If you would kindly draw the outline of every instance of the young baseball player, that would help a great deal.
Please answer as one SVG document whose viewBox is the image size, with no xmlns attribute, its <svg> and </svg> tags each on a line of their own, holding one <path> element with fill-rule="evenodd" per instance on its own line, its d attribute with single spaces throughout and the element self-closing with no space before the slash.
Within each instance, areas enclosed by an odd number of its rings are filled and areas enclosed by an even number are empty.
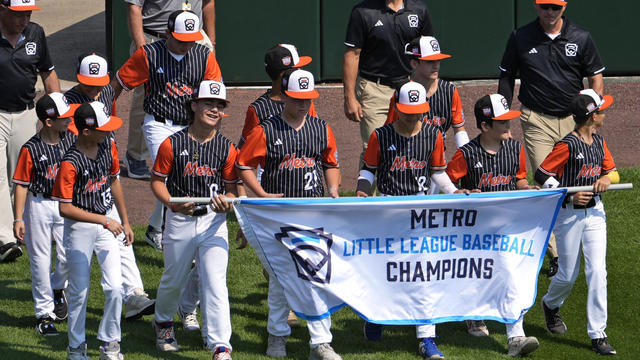
<svg viewBox="0 0 640 360">
<path fill-rule="evenodd" d="M 252 130 L 247 137 L 236 163 L 241 178 L 250 189 L 260 197 L 322 197 L 325 193 L 323 184 L 325 180 L 330 197 L 337 197 L 340 175 L 338 166 L 336 142 L 331 129 L 326 122 L 308 114 L 311 100 L 319 96 L 314 87 L 314 77 L 309 71 L 295 69 L 289 69 L 283 75 L 281 93 L 281 98 L 284 104 L 282 113 L 273 116 Z M 289 308 L 282 285 L 273 275 L 269 281 L 268 299 L 269 313 L 267 328 L 269 335 L 266 354 L 271 357 L 286 357 L 286 341 L 292 330 L 287 323 Z M 332 339 L 331 328 L 331 317 L 320 320 L 308 320 L 307 325 L 310 336 L 310 360 L 330 360 L 341 359 L 330 346 Z M 259 165 L 265 170 L 259 183 L 254 171 Z M 291 166 L 294 161 L 302 165 Z"/>
<path fill-rule="evenodd" d="M 425 195 L 433 182 L 447 194 L 469 192 L 464 190 L 458 190 L 445 173 L 446 163 L 444 156 L 444 140 L 440 129 L 423 121 L 423 114 L 428 113 L 430 105 L 427 101 L 427 90 L 420 83 L 411 81 L 401 87 L 394 96 L 397 101 L 395 105 L 398 116 L 398 120 L 375 130 L 371 136 L 364 157 L 364 164 L 359 176 L 356 191 L 357 196 L 366 197 L 372 194 L 374 179 L 381 194 L 388 196 Z M 429 359 L 440 359 L 444 357 L 435 344 L 435 325 L 418 325 L 416 329 L 419 342 L 418 346 L 420 355 Z M 365 335 L 369 340 L 378 341 L 382 339 L 382 325 L 365 322 L 364 329 Z"/>
<path fill-rule="evenodd" d="M 544 188 L 582 186 L 593 186 L 593 191 L 579 192 L 567 196 L 559 212 L 554 231 L 558 241 L 559 271 L 552 279 L 548 289 L 541 302 L 545 317 L 547 330 L 553 334 L 562 334 L 567 332 L 567 328 L 558 311 L 569 295 L 580 270 L 580 252 L 585 256 L 585 273 L 588 287 L 587 306 L 588 334 L 591 339 L 593 351 L 601 355 L 613 355 L 617 352 L 608 342 L 605 331 L 607 320 L 607 297 L 606 246 L 607 242 L 606 217 L 600 194 L 608 189 L 612 181 L 607 174 L 616 170 L 612 156 L 603 137 L 595 132 L 603 125 L 605 115 L 601 112 L 612 104 L 613 98 L 609 95 L 601 96 L 592 89 L 586 89 L 573 99 L 569 108 L 575 120 L 576 128 L 555 145 L 552 151 L 536 171 L 535 178 Z"/>
<path fill-rule="evenodd" d="M 203 38 L 199 17 L 191 11 L 177 10 L 169 16 L 166 38 L 143 46 L 136 51 L 119 70 L 111 83 L 115 91 L 117 97 L 123 89 L 129 90 L 144 84 L 146 92 L 144 102 L 145 118 L 142 128 L 152 161 L 155 162 L 155 158 L 160 145 L 170 135 L 185 128 L 189 124 L 190 116 L 187 103 L 202 80 L 221 80 L 221 72 L 214 55 L 206 46 L 195 43 Z M 149 220 L 149 226 L 146 233 L 147 242 L 160 251 L 162 247 L 162 204 L 157 201 L 155 209 Z"/>
<path fill-rule="evenodd" d="M 62 243 L 63 231 L 63 220 L 58 211 L 58 202 L 51 198 L 52 188 L 63 154 L 75 141 L 76 136 L 66 131 L 68 125 L 77 105 L 68 105 L 62 93 L 54 92 L 39 99 L 36 105 L 36 112 L 42 124 L 41 130 L 24 144 L 20 152 L 13 181 L 16 185 L 14 199 L 14 237 L 26 243 L 30 260 L 30 268 L 32 283 L 32 292 L 37 322 L 36 329 L 39 334 L 47 336 L 59 335 L 53 320 L 63 320 L 67 318 L 67 304 L 64 290 L 67 286 L 68 272 L 64 247 Z M 50 275 L 52 250 L 51 245 L 52 237 L 56 244 L 56 264 L 54 273 Z"/>
<path fill-rule="evenodd" d="M 231 359 L 231 326 L 226 275 L 228 259 L 228 233 L 225 213 L 232 208 L 225 198 L 236 197 L 236 174 L 234 165 L 237 154 L 234 144 L 218 131 L 221 120 L 228 102 L 224 85 L 216 81 L 202 81 L 190 105 L 194 118 L 190 126 L 168 137 L 159 148 L 152 172 L 151 188 L 157 199 L 167 206 L 163 240 L 164 270 L 159 286 L 153 325 L 156 335 L 156 347 L 163 351 L 177 351 L 178 347 L 173 328 L 173 319 L 178 309 L 178 301 L 193 260 L 197 258 L 197 269 L 200 282 L 201 305 L 204 316 L 203 337 L 206 337 L 206 345 L 213 353 L 213 360 Z M 197 205 L 191 202 L 184 204 L 170 204 L 168 199 L 172 197 L 210 197 L 213 205 Z"/>
<path fill-rule="evenodd" d="M 77 79 L 79 83 L 64 94 L 69 103 L 80 104 L 97 100 L 104 104 L 109 115 L 115 115 L 115 93 L 109 82 L 108 65 L 106 59 L 93 53 L 79 56 L 77 64 Z M 148 294 L 145 293 L 144 288 L 132 246 L 125 246 L 123 241 L 120 241 L 121 261 L 124 294 L 123 298 L 126 308 L 125 319 L 130 320 L 139 318 L 153 313 L 155 301 L 148 298 Z M 109 138 L 115 139 L 114 133 L 110 133 Z M 73 129 L 78 134 L 74 124 Z M 113 211 L 118 210 L 112 207 Z"/>
<path fill-rule="evenodd" d="M 477 126 L 480 130 L 481 134 L 457 150 L 452 160 L 448 163 L 446 173 L 454 184 L 460 183 L 462 188 L 470 189 L 483 192 L 500 191 L 509 191 L 533 188 L 529 186 L 527 179 L 526 164 L 524 149 L 521 144 L 510 136 L 510 120 L 520 116 L 520 111 L 510 110 L 506 100 L 501 94 L 490 94 L 479 99 L 475 104 L 474 111 Z M 526 337 L 523 328 L 523 314 L 516 323 L 506 325 L 508 341 L 508 356 L 524 355 L 535 351 L 539 344 L 535 337 Z M 489 332 L 483 320 L 466 320 L 468 332 L 475 336 L 488 336 Z"/>
<path fill-rule="evenodd" d="M 74 113 L 74 121 L 79 133 L 76 143 L 67 150 L 60 164 L 60 168 L 53 187 L 52 198 L 59 201 L 60 214 L 64 217 L 64 242 L 69 272 L 68 298 L 69 302 L 68 336 L 69 338 L 68 359 L 87 359 L 85 327 L 87 301 L 89 292 L 90 272 L 92 253 L 95 252 L 102 271 L 102 285 L 105 296 L 104 312 L 98 331 L 98 338 L 102 343 L 100 350 L 100 359 L 122 359 L 119 343 L 121 339 L 120 323 L 122 302 L 122 281 L 118 235 L 124 232 L 125 236 L 123 240 L 129 246 L 133 241 L 133 233 L 129 225 L 122 188 L 118 178 L 119 164 L 115 143 L 107 138 L 108 134 L 121 126 L 122 120 L 108 114 L 103 103 L 96 101 L 82 104 Z M 118 212 L 110 211 L 115 202 Z"/>
</svg>

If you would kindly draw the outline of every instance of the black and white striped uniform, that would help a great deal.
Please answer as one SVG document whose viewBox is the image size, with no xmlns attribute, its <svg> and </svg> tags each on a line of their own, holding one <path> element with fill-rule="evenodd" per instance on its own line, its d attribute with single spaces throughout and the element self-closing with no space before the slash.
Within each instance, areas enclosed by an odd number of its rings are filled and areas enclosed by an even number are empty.
<svg viewBox="0 0 640 360">
<path fill-rule="evenodd" d="M 114 115 L 113 110 L 114 101 L 115 97 L 115 92 L 112 86 L 109 84 L 104 86 L 99 95 L 97 99 L 92 99 L 83 94 L 78 88 L 78 86 L 72 88 L 63 94 L 67 100 L 71 104 L 82 104 L 88 102 L 98 101 L 102 103 L 106 106 L 108 115 Z"/>
<path fill-rule="evenodd" d="M 458 149 L 453 158 L 447 165 L 447 173 L 454 184 L 461 182 L 461 187 L 465 189 L 478 189 L 483 192 L 500 191 L 510 191 L 517 190 L 517 181 L 526 178 L 526 165 L 523 145 L 516 140 L 510 139 L 504 140 L 496 153 L 491 154 L 484 150 L 480 143 L 480 135 L 465 145 Z"/>
</svg>

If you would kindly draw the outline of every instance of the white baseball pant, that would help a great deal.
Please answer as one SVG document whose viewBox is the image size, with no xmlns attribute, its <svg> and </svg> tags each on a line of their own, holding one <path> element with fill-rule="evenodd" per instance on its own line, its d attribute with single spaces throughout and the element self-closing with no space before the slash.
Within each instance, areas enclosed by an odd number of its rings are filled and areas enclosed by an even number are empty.
<svg viewBox="0 0 640 360">
<path fill-rule="evenodd" d="M 607 337 L 605 331 L 607 320 L 607 286 L 606 253 L 607 234 L 606 229 L 606 216 L 602 202 L 597 198 L 595 207 L 584 209 L 574 209 L 571 203 L 560 209 L 554 230 L 556 236 L 558 253 L 558 272 L 552 279 L 547 292 L 543 300 L 549 308 L 554 309 L 562 306 L 570 293 L 580 270 L 580 251 L 581 247 L 585 262 L 585 274 L 588 287 L 587 304 L 588 334 L 591 339 Z"/>
<path fill-rule="evenodd" d="M 181 296 L 180 305 L 181 310 L 185 313 L 191 313 L 195 311 L 200 302 L 199 291 L 198 261 L 196 257 L 196 265 L 189 273 L 187 278 L 187 282 L 184 288 Z"/>
<path fill-rule="evenodd" d="M 166 123 L 155 121 L 154 115 L 145 114 L 145 116 L 142 128 L 150 155 L 153 164 L 154 163 L 160 146 L 165 139 L 171 135 L 185 128 L 187 126 L 173 125 L 168 119 Z M 160 201 L 156 200 L 156 206 L 152 214 L 149 219 L 149 224 L 158 230 L 162 228 L 163 205 Z"/>
<path fill-rule="evenodd" d="M 291 329 L 287 322 L 290 308 L 285 296 L 284 288 L 276 277 L 270 275 L 267 301 L 268 301 L 269 310 L 267 326 L 268 333 L 275 336 L 289 336 L 291 333 Z M 331 326 L 331 317 L 329 316 L 321 320 L 317 320 L 313 321 L 307 320 L 307 326 L 310 337 L 310 345 L 317 345 L 325 343 L 331 343 L 332 339 L 332 334 L 330 330 Z"/>
<path fill-rule="evenodd" d="M 231 325 L 226 276 L 228 261 L 228 233 L 226 221 L 226 214 L 218 214 L 211 212 L 198 218 L 177 213 L 167 209 L 163 239 L 164 271 L 158 288 L 154 322 L 167 322 L 172 321 L 177 311 L 182 291 L 190 269 L 192 260 L 197 257 L 199 285 L 204 326 L 206 330 L 206 343 L 213 349 L 223 346 L 230 349 Z"/>
<path fill-rule="evenodd" d="M 131 245 L 127 246 L 124 244 L 125 236 L 124 232 L 117 237 L 120 253 L 120 260 L 122 275 L 123 300 L 126 303 L 130 296 L 134 295 L 134 290 L 137 288 L 144 290 L 144 289 L 140 273 L 137 265 L 133 248 Z M 121 223 L 122 222 L 116 207 L 114 205 L 107 215 L 109 217 Z"/>
<path fill-rule="evenodd" d="M 65 289 L 67 287 L 68 271 L 63 243 L 63 236 L 64 220 L 59 213 L 59 202 L 43 197 L 42 194 L 34 195 L 29 191 L 24 211 L 25 231 L 25 239 L 30 261 L 30 268 L 32 284 L 32 293 L 36 318 L 47 316 L 55 319 L 54 309 L 53 290 Z M 55 270 L 51 275 L 52 236 L 56 244 L 56 261 Z"/>
<path fill-rule="evenodd" d="M 102 274 L 101 284 L 105 295 L 104 312 L 99 326 L 97 339 L 106 342 L 121 341 L 120 323 L 122 307 L 122 275 L 120 261 L 119 240 L 109 231 L 99 224 L 80 222 L 65 218 L 64 223 L 64 246 L 66 251 L 69 274 L 69 286 L 67 292 L 69 317 L 68 318 L 68 328 L 69 346 L 76 347 L 86 341 L 85 331 L 86 311 L 89 291 L 91 262 L 92 254 L 95 252 Z"/>
</svg>

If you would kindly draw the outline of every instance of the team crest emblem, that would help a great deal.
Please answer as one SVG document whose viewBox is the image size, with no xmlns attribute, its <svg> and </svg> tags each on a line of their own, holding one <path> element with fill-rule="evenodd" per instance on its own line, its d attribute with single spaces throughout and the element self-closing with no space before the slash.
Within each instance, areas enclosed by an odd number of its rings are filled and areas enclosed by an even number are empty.
<svg viewBox="0 0 640 360">
<path fill-rule="evenodd" d="M 56 114 L 56 112 L 54 108 L 50 108 L 46 109 L 46 112 L 49 117 L 54 117 Z"/>
<path fill-rule="evenodd" d="M 184 19 L 185 26 L 185 30 L 188 31 L 194 31 L 195 29 L 195 20 L 193 19 L 186 19 L 185 21 Z"/>
<path fill-rule="evenodd" d="M 509 110 L 509 105 L 506 99 L 507 98 L 503 98 L 502 97 L 501 102 L 504 108 L 504 110 Z"/>
<path fill-rule="evenodd" d="M 210 94 L 213 95 L 220 95 L 220 85 L 215 83 L 211 83 L 209 87 L 210 89 Z"/>
<path fill-rule="evenodd" d="M 67 98 L 65 97 L 67 96 L 63 96 L 62 99 L 62 100 L 67 107 L 70 106 Z"/>
<path fill-rule="evenodd" d="M 305 90 L 309 88 L 309 78 L 307 77 L 302 77 L 298 79 L 299 87 L 301 90 Z"/>
<path fill-rule="evenodd" d="M 578 47 L 578 45 L 574 43 L 569 43 L 565 44 L 565 50 L 566 56 L 568 56 L 573 57 L 577 55 Z"/>
<path fill-rule="evenodd" d="M 290 66 L 292 64 L 292 60 L 291 56 L 286 56 L 282 58 L 282 64 L 285 66 Z"/>
<path fill-rule="evenodd" d="M 483 107 L 485 108 L 482 108 L 483 115 L 486 117 L 490 117 L 492 115 L 492 111 L 491 108 L 487 107 Z"/>
<path fill-rule="evenodd" d="M 37 51 L 37 44 L 34 42 L 27 42 L 25 45 L 25 50 L 27 55 L 36 55 Z"/>
<path fill-rule="evenodd" d="M 596 110 L 597 109 L 596 105 L 592 102 L 587 105 L 587 109 L 588 113 L 590 113 Z"/>
<path fill-rule="evenodd" d="M 307 229 L 303 229 L 295 227 L 281 227 L 281 232 L 275 234 L 275 238 L 283 244 L 289 251 L 297 270 L 297 274 L 299 278 L 310 282 L 329 284 L 331 279 L 331 248 L 333 241 L 332 234 L 324 232 L 324 228 Z"/>
<path fill-rule="evenodd" d="M 419 97 L 420 93 L 418 90 L 410 90 L 408 93 L 408 97 L 410 102 L 414 103 L 419 101 Z"/>
<path fill-rule="evenodd" d="M 87 126 L 94 126 L 95 124 L 95 119 L 91 117 L 89 117 L 85 119 L 85 122 Z"/>
<path fill-rule="evenodd" d="M 439 44 L 437 40 L 434 39 L 430 41 L 430 44 L 433 52 L 440 52 L 440 49 Z"/>
<path fill-rule="evenodd" d="M 98 63 L 89 63 L 89 67 L 88 65 L 90 75 L 98 75 L 100 70 L 100 64 Z"/>
<path fill-rule="evenodd" d="M 408 14 L 408 22 L 410 27 L 413 28 L 417 28 L 419 24 L 419 19 L 418 15 L 414 14 L 410 14 L 409 16 Z"/>
</svg>

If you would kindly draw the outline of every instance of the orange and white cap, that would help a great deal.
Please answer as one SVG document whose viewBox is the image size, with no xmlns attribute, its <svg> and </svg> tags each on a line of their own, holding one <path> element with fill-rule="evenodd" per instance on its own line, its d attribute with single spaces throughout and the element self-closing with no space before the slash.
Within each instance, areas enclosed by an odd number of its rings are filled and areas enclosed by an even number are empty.
<svg viewBox="0 0 640 360">
<path fill-rule="evenodd" d="M 108 65 L 106 59 L 94 53 L 93 54 L 80 56 L 78 59 L 77 68 L 77 78 L 79 82 L 85 85 L 96 86 L 106 86 L 109 82 Z"/>
<path fill-rule="evenodd" d="M 48 118 L 54 119 L 59 118 L 65 118 L 72 117 L 75 111 L 80 105 L 76 104 L 69 104 L 64 94 L 57 92 L 43 95 L 36 103 L 36 113 L 39 119 L 44 120 Z"/>
<path fill-rule="evenodd" d="M 405 55 L 416 57 L 420 60 L 440 60 L 451 57 L 451 55 L 442 53 L 440 47 L 438 40 L 434 37 L 430 36 L 422 36 L 415 39 L 405 45 Z"/>
<path fill-rule="evenodd" d="M 536 0 L 536 4 L 551 4 L 563 6 L 566 6 L 567 2 L 568 1 L 560 0 Z"/>
<path fill-rule="evenodd" d="M 215 99 L 223 101 L 227 103 L 231 102 L 227 98 L 227 94 L 225 85 L 221 82 L 210 80 L 205 80 L 200 83 L 198 90 L 194 95 L 193 100 L 204 99 Z"/>
<path fill-rule="evenodd" d="M 6 6 L 9 9 L 13 11 L 27 11 L 40 10 L 40 7 L 35 5 L 35 0 L 2 0 L 2 4 Z"/>
<path fill-rule="evenodd" d="M 423 114 L 429 111 L 430 107 L 427 101 L 427 92 L 423 85 L 417 82 L 409 81 L 402 86 L 396 93 L 396 106 L 399 111 L 406 114 Z"/>
<path fill-rule="evenodd" d="M 102 102 L 96 101 L 84 103 L 75 111 L 74 120 L 76 127 L 80 132 L 85 129 L 88 129 L 104 131 L 114 131 L 121 127 L 122 123 L 122 119 L 118 118 L 119 117 L 109 115 L 107 108 Z"/>
<path fill-rule="evenodd" d="M 610 95 L 606 95 L 602 96 L 592 89 L 583 89 L 572 101 L 569 107 L 570 112 L 576 117 L 583 118 L 590 116 L 594 112 L 603 110 L 609 107 L 613 102 L 613 97 Z"/>
<path fill-rule="evenodd" d="M 178 10 L 170 14 L 168 21 L 168 28 L 174 38 L 180 41 L 187 42 L 203 40 L 203 36 L 200 30 L 201 26 L 199 17 L 194 12 L 190 11 Z"/>
<path fill-rule="evenodd" d="M 489 94 L 491 95 L 486 95 L 477 101 L 474 107 L 474 112 L 478 125 L 484 120 L 490 119 L 495 120 L 510 120 L 520 116 L 522 112 L 515 110 L 511 110 L 507 100 L 502 94 Z"/>
<path fill-rule="evenodd" d="M 316 89 L 315 91 L 315 83 L 313 74 L 305 70 L 298 69 L 291 71 L 287 71 L 283 76 L 282 84 L 286 94 L 290 97 L 298 99 L 314 99 L 320 97 Z"/>
</svg>

